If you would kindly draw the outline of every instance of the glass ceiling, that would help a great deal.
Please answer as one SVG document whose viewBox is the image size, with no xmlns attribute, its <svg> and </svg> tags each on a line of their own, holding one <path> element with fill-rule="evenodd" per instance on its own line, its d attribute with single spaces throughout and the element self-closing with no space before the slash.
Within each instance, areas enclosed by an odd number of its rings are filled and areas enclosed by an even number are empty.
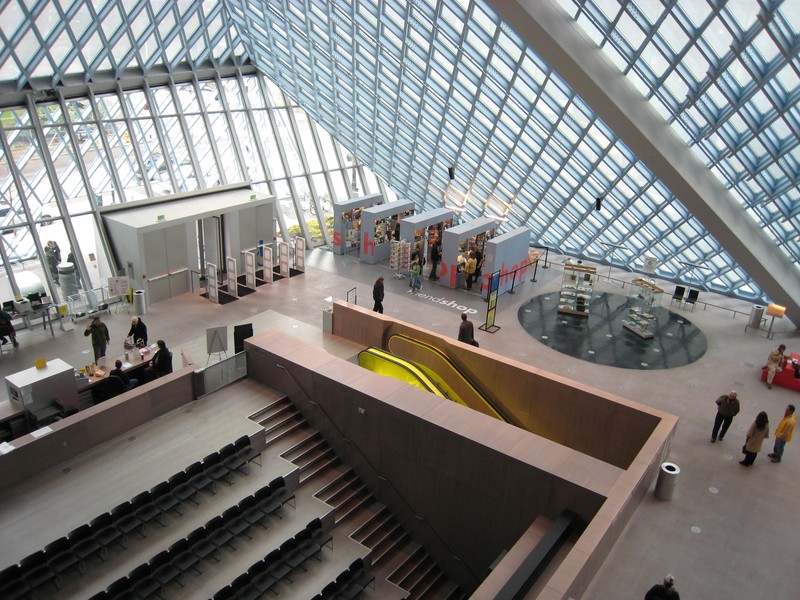
<svg viewBox="0 0 800 600">
<path fill-rule="evenodd" d="M 640 271 L 644 255 L 656 256 L 658 276 L 761 302 L 765 294 L 703 226 L 593 112 L 590 99 L 579 98 L 483 1 L 457 0 L 373 0 L 348 2 L 272 0 L 176 1 L 5 1 L 0 2 L 0 100 L 30 90 L 83 85 L 110 77 L 124 80 L 127 74 L 162 75 L 177 67 L 195 69 L 253 63 L 399 196 L 416 201 L 420 210 L 463 205 L 466 219 L 487 215 L 498 220 L 501 232 L 526 225 L 533 241 L 584 258 Z M 561 0 L 557 1 L 610 58 L 729 190 L 732 197 L 796 264 L 800 259 L 798 240 L 798 59 L 800 3 L 684 0 L 663 5 L 661 1 Z M 596 197 L 604 195 L 602 211 L 594 210 Z M 455 180 L 448 179 L 448 168 L 455 166 Z"/>
</svg>

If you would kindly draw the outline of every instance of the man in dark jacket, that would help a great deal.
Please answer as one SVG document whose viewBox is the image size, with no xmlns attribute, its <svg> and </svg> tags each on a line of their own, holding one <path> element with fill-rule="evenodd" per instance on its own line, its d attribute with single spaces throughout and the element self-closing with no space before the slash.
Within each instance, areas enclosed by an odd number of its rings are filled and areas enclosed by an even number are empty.
<svg viewBox="0 0 800 600">
<path fill-rule="evenodd" d="M 680 600 L 679 594 L 674 587 L 674 577 L 670 574 L 665 576 L 663 584 L 656 584 L 646 593 L 645 600 Z"/>
<path fill-rule="evenodd" d="M 718 408 L 715 418 L 711 436 L 711 443 L 714 443 L 718 439 L 722 441 L 724 436 L 731 424 L 734 416 L 738 414 L 740 410 L 740 404 L 735 390 L 731 390 L 728 394 L 723 394 L 715 401 Z"/>
<path fill-rule="evenodd" d="M 467 313 L 462 313 L 461 318 L 461 323 L 459 327 L 459 331 L 458 338 L 459 341 L 474 345 L 474 326 L 472 322 L 467 318 Z"/>
<path fill-rule="evenodd" d="M 133 344 L 138 347 L 143 347 L 147 345 L 147 328 L 141 318 L 137 317 L 133 317 L 131 321 L 131 327 L 128 333 L 128 337 L 132 339 Z"/>
<path fill-rule="evenodd" d="M 373 311 L 376 312 L 383 313 L 383 307 L 382 302 L 384 298 L 384 277 L 379 277 L 376 281 L 373 287 L 373 294 L 374 306 Z"/>
<path fill-rule="evenodd" d="M 88 324 L 84 332 L 84 336 L 91 336 L 93 350 L 94 352 L 95 363 L 97 363 L 99 358 L 105 356 L 108 342 L 110 342 L 110 336 L 107 326 L 101 320 L 99 316 L 95 316 Z"/>
<path fill-rule="evenodd" d="M 165 344 L 164 340 L 158 340 L 157 345 L 158 349 L 149 364 L 144 370 L 142 376 L 145 382 L 148 382 L 172 372 L 172 356 Z"/>
</svg>

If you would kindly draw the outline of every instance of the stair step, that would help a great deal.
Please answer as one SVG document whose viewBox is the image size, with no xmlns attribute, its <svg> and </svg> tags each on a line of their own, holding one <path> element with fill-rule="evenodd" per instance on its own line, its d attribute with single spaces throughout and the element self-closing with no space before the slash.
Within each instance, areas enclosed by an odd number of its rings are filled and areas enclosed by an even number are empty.
<svg viewBox="0 0 800 600">
<path fill-rule="evenodd" d="M 348 498 L 346 502 L 336 507 L 336 525 L 341 524 L 356 516 L 364 505 L 373 498 L 369 489 L 364 486 Z"/>
<path fill-rule="evenodd" d="M 371 518 L 365 522 L 350 535 L 354 540 L 367 545 L 364 541 L 393 518 L 391 513 L 388 508 L 385 506 Z"/>
<path fill-rule="evenodd" d="M 328 462 L 336 456 L 332 448 L 324 444 L 311 448 L 290 460 L 295 464 L 303 471 L 311 469 L 314 465 L 320 462 Z"/>
<path fill-rule="evenodd" d="M 416 579 L 412 575 L 428 558 L 426 553 L 420 545 L 415 550 L 395 571 L 391 573 L 387 579 L 406 589 L 411 590 Z"/>
<path fill-rule="evenodd" d="M 445 577 L 441 577 L 437 586 L 429 592 L 426 592 L 424 596 L 419 600 L 433 600 L 436 598 L 440 598 L 446 600 L 466 600 L 467 596 L 458 586 L 455 582 L 450 581 Z"/>
<path fill-rule="evenodd" d="M 313 466 L 315 468 L 308 469 L 304 472 L 301 471 L 300 483 L 305 483 L 314 479 L 322 476 L 341 464 L 339 457 L 334 454 L 329 460 L 323 462 L 319 462 Z"/>
<path fill-rule="evenodd" d="M 400 582 L 400 586 L 411 591 L 415 597 L 419 597 L 425 593 L 435 582 L 441 576 L 441 572 L 436 566 L 430 556 L 426 555 L 425 560 L 415 565 L 414 569 L 408 573 L 406 577 Z"/>
<path fill-rule="evenodd" d="M 288 413 L 296 413 L 297 411 L 296 407 L 290 402 L 288 400 L 275 403 L 257 413 L 251 419 L 263 426 L 268 426 L 271 422 L 279 420 Z"/>
<path fill-rule="evenodd" d="M 341 475 L 336 478 L 327 485 L 315 493 L 315 497 L 329 504 L 329 499 L 334 496 L 339 491 L 349 486 L 357 477 L 352 469 L 348 467 Z"/>
<path fill-rule="evenodd" d="M 419 545 L 398 525 L 397 528 L 391 535 L 384 538 L 378 546 L 372 547 L 373 552 L 372 565 L 386 564 L 390 573 L 402 564 L 416 549 Z"/>
<path fill-rule="evenodd" d="M 281 426 L 265 430 L 265 446 L 272 444 L 289 436 L 296 432 L 307 428 L 307 422 L 298 415 L 294 419 L 283 423 Z"/>
<path fill-rule="evenodd" d="M 293 406 L 287 395 L 274 401 L 248 416 L 248 419 L 252 420 L 260 424 L 261 422 L 269 419 L 273 413 L 283 410 L 288 406 Z"/>
</svg>

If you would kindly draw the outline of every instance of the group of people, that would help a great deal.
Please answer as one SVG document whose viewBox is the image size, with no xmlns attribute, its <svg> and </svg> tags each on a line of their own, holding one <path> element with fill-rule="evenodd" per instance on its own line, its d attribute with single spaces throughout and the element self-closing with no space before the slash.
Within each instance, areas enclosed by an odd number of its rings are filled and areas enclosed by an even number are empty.
<svg viewBox="0 0 800 600">
<path fill-rule="evenodd" d="M 723 440 L 734 418 L 740 411 L 740 404 L 736 390 L 731 391 L 718 397 L 715 401 L 717 408 L 711 435 L 711 443 Z M 753 464 L 764 442 L 769 436 L 769 425 L 768 414 L 764 411 L 760 411 L 748 429 L 742 451 L 744 458 L 739 464 L 749 467 Z M 781 463 L 786 443 L 792 440 L 795 424 L 795 405 L 789 404 L 786 408 L 783 416 L 775 431 L 775 439 L 772 453 L 767 454 L 773 463 Z"/>
<path fill-rule="evenodd" d="M 142 382 L 148 382 L 172 372 L 172 355 L 164 340 L 157 340 L 155 353 L 142 373 Z M 105 356 L 110 337 L 108 328 L 99 315 L 95 315 L 87 325 L 84 332 L 84 337 L 91 337 L 91 341 L 96 364 L 100 358 Z M 148 337 L 147 328 L 141 317 L 132 317 L 131 326 L 127 336 L 126 347 L 145 348 L 147 344 Z M 139 384 L 139 380 L 129 378 L 123 369 L 123 361 L 115 360 L 115 369 L 109 372 L 109 376 L 115 376 L 122 380 L 128 390 Z"/>
<path fill-rule="evenodd" d="M 53 280 L 56 285 L 60 285 L 58 267 L 61 262 L 61 251 L 56 241 L 50 240 L 47 243 L 44 249 L 46 260 L 52 276 Z"/>
</svg>

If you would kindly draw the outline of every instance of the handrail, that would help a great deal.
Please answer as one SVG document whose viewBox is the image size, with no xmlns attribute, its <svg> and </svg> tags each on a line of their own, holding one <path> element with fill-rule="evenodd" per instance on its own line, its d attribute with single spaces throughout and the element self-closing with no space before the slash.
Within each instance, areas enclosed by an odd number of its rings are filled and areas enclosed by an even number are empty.
<svg viewBox="0 0 800 600">
<path fill-rule="evenodd" d="M 487 394 L 482 391 L 469 376 L 467 372 L 453 361 L 448 354 L 435 346 L 403 334 L 393 334 L 387 342 L 387 346 L 391 344 L 392 338 L 397 338 L 403 341 L 414 344 L 429 352 L 433 353 L 438 357 L 465 381 L 467 384 L 495 414 L 499 420 L 521 427 L 520 423 L 515 419 L 508 417 Z"/>
<path fill-rule="evenodd" d="M 368 465 L 380 480 L 384 482 L 409 510 L 417 520 L 424 524 L 432 535 L 448 552 L 452 558 L 464 566 L 466 571 L 473 579 L 473 589 L 484 579 L 476 575 L 462 559 L 450 547 L 439 535 L 426 519 L 416 513 L 404 496 L 389 479 L 382 475 L 372 462 L 349 438 L 344 435 L 335 422 L 327 413 L 323 406 L 313 400 L 293 374 L 282 364 L 276 363 L 277 367 L 284 370 L 309 403 L 317 408 L 328 423 L 337 433 L 340 438 L 348 442 L 364 463 Z"/>
<path fill-rule="evenodd" d="M 358 359 L 359 365 L 374 371 L 366 365 L 362 365 L 362 355 L 379 359 L 388 362 L 409 374 L 422 385 L 422 389 L 443 398 L 450 398 L 439 387 L 419 366 L 412 362 L 376 347 L 371 347 L 359 352 Z"/>
<path fill-rule="evenodd" d="M 731 318 L 735 318 L 739 315 L 741 315 L 748 319 L 749 313 L 726 307 L 713 304 L 705 301 L 695 300 L 694 305 L 703 305 L 705 311 L 707 307 L 709 307 L 733 313 Z M 612 277 L 608 278 L 608 280 L 620 283 L 622 288 L 623 289 L 632 282 L 618 279 Z"/>
</svg>

